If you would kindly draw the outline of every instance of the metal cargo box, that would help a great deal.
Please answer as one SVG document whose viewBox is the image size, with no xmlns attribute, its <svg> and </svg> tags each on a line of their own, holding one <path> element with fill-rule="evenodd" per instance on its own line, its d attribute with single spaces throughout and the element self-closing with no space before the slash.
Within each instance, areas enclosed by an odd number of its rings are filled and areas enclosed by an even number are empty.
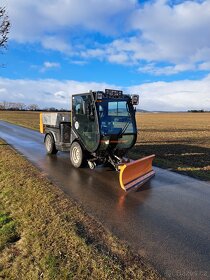
<svg viewBox="0 0 210 280">
<path fill-rule="evenodd" d="M 52 126 L 59 127 L 59 124 L 62 122 L 70 122 L 71 116 L 70 118 L 71 114 L 70 112 L 64 112 L 66 113 L 61 112 L 55 113 L 42 113 L 43 124 L 46 125 Z"/>
</svg>

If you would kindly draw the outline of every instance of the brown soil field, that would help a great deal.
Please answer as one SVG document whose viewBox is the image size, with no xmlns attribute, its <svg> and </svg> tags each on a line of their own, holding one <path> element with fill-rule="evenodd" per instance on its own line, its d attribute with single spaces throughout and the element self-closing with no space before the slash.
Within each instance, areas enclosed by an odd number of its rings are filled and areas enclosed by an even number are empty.
<svg viewBox="0 0 210 280">
<path fill-rule="evenodd" d="M 138 139 L 135 147 L 131 150 L 130 155 L 134 158 L 138 158 L 145 155 L 152 154 L 156 154 L 154 164 L 158 166 L 204 180 L 210 181 L 210 113 L 137 113 L 136 117 L 138 128 Z M 0 111 L 0 120 L 4 120 L 31 128 L 38 130 L 39 128 L 39 112 L 20 112 Z"/>
<path fill-rule="evenodd" d="M 139 133 L 138 136 L 138 140 L 135 147 L 132 152 L 132 155 L 136 155 L 141 156 L 156 153 L 155 165 L 165 168 L 194 177 L 205 180 L 210 181 L 210 113 L 137 113 L 137 121 Z"/>
</svg>

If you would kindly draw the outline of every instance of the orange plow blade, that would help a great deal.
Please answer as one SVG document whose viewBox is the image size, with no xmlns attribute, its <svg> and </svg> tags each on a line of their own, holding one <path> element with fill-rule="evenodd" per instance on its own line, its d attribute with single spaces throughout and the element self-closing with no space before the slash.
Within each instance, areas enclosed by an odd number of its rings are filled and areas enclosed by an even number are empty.
<svg viewBox="0 0 210 280">
<path fill-rule="evenodd" d="M 123 190 L 128 191 L 132 190 L 137 189 L 152 177 L 155 175 L 155 171 L 152 168 L 152 162 L 155 156 L 156 155 L 151 155 L 141 159 L 127 163 L 120 165 L 119 166 L 120 173 L 119 176 L 120 185 Z"/>
</svg>

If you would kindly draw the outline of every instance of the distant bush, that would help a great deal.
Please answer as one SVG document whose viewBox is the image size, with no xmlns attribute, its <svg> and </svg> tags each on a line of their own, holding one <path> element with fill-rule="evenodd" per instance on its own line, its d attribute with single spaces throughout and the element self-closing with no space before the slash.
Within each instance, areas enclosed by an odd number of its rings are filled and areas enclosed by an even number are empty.
<svg viewBox="0 0 210 280">
<path fill-rule="evenodd" d="M 208 111 L 202 110 L 188 110 L 188 112 L 195 113 L 203 113 Z"/>
</svg>

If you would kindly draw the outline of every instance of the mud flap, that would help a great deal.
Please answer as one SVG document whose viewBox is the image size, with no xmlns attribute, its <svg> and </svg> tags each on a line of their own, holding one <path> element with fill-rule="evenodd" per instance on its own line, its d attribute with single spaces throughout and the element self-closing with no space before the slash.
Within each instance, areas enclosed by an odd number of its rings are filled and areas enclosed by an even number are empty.
<svg viewBox="0 0 210 280">
<path fill-rule="evenodd" d="M 151 155 L 141 159 L 127 163 L 119 165 L 118 167 L 120 171 L 119 178 L 121 188 L 126 191 L 134 190 L 138 189 L 141 186 L 152 177 L 155 175 L 155 171 L 152 168 L 152 162 L 155 156 L 156 155 Z"/>
</svg>

